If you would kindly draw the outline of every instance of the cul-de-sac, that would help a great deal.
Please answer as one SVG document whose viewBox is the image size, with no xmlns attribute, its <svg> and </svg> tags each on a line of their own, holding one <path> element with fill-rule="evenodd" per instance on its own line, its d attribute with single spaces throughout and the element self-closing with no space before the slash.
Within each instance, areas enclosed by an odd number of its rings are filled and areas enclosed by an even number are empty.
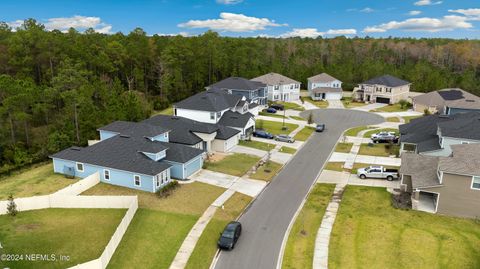
<svg viewBox="0 0 480 269">
<path fill-rule="evenodd" d="M 467 0 L 453 1 L 326 1 L 216 0 L 194 1 L 71 1 L 7 1 L 0 3 L 0 269 L 46 268 L 95 269 L 116 268 L 223 269 L 480 268 L 480 5 Z"/>
</svg>

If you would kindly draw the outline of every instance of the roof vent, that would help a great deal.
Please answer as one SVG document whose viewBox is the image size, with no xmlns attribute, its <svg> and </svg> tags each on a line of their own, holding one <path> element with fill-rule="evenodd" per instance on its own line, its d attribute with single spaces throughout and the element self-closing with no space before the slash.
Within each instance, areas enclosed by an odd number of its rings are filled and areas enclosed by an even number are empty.
<svg viewBox="0 0 480 269">
<path fill-rule="evenodd" d="M 470 99 L 466 99 L 466 102 L 475 102 L 475 100 Z"/>
<path fill-rule="evenodd" d="M 70 149 L 70 150 L 79 151 L 83 148 L 77 147 L 73 147 L 71 148 Z"/>
<path fill-rule="evenodd" d="M 121 138 L 130 138 L 130 136 L 128 135 L 120 135 Z"/>
</svg>

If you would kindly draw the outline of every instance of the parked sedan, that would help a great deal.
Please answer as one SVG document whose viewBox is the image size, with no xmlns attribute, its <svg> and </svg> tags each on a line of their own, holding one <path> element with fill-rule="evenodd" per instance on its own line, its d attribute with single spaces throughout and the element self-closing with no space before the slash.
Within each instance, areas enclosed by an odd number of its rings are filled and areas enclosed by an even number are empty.
<svg viewBox="0 0 480 269">
<path fill-rule="evenodd" d="M 269 139 L 274 139 L 274 135 L 271 134 L 263 130 L 256 130 L 253 132 L 253 136 L 256 137 L 264 138 Z"/>
<path fill-rule="evenodd" d="M 290 143 L 294 143 L 295 141 L 295 139 L 293 137 L 283 134 L 279 135 L 278 134 L 275 138 L 276 141 L 286 142 Z"/>
<path fill-rule="evenodd" d="M 220 237 L 217 243 L 218 247 L 222 249 L 231 250 L 234 248 L 237 241 L 241 234 L 242 227 L 240 222 L 235 221 L 231 221 L 233 222 L 228 223 L 224 230 L 220 235 Z"/>
<path fill-rule="evenodd" d="M 265 111 L 268 113 L 276 113 L 277 111 L 275 108 L 271 107 L 267 108 Z"/>
<path fill-rule="evenodd" d="M 398 136 L 393 132 L 381 132 L 371 135 L 371 138 L 373 142 L 378 143 L 387 143 L 391 141 L 394 142 L 398 142 Z"/>
<path fill-rule="evenodd" d="M 280 104 L 273 104 L 269 106 L 272 108 L 273 108 L 278 111 L 283 111 L 284 109 L 284 105 Z"/>
<path fill-rule="evenodd" d="M 325 129 L 325 124 L 317 124 L 315 130 L 317 132 L 323 132 Z"/>
</svg>

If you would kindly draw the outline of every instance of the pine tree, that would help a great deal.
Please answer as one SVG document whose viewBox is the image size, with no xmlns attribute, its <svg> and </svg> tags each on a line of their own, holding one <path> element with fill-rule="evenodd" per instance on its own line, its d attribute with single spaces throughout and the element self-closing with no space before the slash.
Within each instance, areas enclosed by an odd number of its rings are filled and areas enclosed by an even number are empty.
<svg viewBox="0 0 480 269">
<path fill-rule="evenodd" d="M 15 204 L 13 196 L 11 193 L 8 198 L 8 202 L 9 200 L 7 207 L 7 213 L 12 216 L 16 216 L 18 212 L 16 202 Z"/>
</svg>

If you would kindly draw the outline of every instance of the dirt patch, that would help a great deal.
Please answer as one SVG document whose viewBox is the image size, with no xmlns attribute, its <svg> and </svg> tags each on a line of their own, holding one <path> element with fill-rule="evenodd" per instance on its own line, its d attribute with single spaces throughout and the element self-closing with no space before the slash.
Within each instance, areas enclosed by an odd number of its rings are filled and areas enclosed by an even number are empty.
<svg viewBox="0 0 480 269">
<path fill-rule="evenodd" d="M 228 156 L 228 154 L 224 153 L 217 153 L 219 152 L 212 154 L 214 155 L 209 156 L 208 161 L 214 163 L 214 162 L 218 162 L 224 159 L 224 158 Z"/>
<path fill-rule="evenodd" d="M 37 223 L 32 223 L 28 224 L 23 224 L 16 227 L 16 230 L 19 231 L 28 231 L 35 230 L 41 227 L 41 225 Z"/>
<path fill-rule="evenodd" d="M 411 196 L 409 193 L 405 192 L 401 192 L 398 194 L 392 194 L 392 203 L 393 207 L 401 209 L 412 209 Z"/>
</svg>

